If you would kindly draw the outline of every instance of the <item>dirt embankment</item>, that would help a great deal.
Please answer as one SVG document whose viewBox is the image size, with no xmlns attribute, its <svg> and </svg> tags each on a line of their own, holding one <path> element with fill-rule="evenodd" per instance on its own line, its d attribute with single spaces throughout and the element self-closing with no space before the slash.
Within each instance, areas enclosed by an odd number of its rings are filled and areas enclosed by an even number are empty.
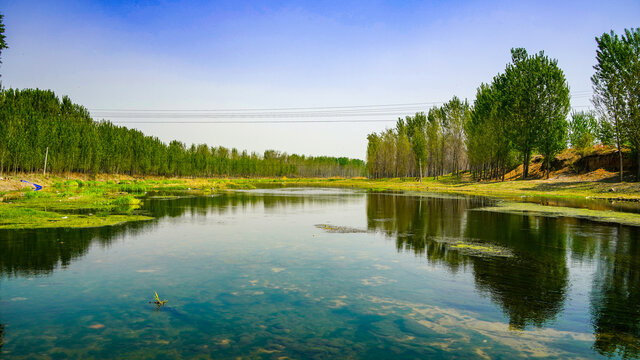
<svg viewBox="0 0 640 360">
<path fill-rule="evenodd" d="M 567 149 L 557 155 L 551 165 L 549 180 L 582 182 L 586 181 L 619 182 L 619 154 L 615 147 L 596 145 L 594 147 L 580 150 L 572 149 Z M 540 155 L 534 155 L 529 166 L 529 175 L 528 179 L 546 179 L 546 170 L 543 165 L 543 157 Z M 624 177 L 626 181 L 631 181 L 635 180 L 634 174 L 636 165 L 631 152 L 629 149 L 623 149 L 623 157 Z M 506 174 L 505 179 L 508 180 L 522 179 L 523 166 L 519 165 L 516 169 Z"/>
</svg>

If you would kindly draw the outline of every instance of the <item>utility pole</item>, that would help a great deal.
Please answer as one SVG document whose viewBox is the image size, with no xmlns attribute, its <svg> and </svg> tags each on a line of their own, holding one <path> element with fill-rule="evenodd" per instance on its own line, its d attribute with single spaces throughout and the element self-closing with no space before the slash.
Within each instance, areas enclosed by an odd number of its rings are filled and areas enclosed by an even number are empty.
<svg viewBox="0 0 640 360">
<path fill-rule="evenodd" d="M 48 156 L 48 146 L 46 149 L 45 160 L 44 164 L 43 175 L 46 175 L 47 160 Z"/>
</svg>

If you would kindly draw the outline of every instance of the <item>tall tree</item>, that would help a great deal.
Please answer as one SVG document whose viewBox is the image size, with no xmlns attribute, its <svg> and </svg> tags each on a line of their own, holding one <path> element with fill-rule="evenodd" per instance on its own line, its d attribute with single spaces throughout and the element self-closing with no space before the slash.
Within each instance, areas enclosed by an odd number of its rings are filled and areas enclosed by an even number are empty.
<svg viewBox="0 0 640 360">
<path fill-rule="evenodd" d="M 539 79 L 537 90 L 538 94 L 542 99 L 541 108 L 541 124 L 540 135 L 536 142 L 538 149 L 543 156 L 543 163 L 547 178 L 549 178 L 552 161 L 557 153 L 566 148 L 566 144 L 568 129 L 568 123 L 566 119 L 570 109 L 569 87 L 563 72 L 557 65 L 557 60 L 548 58 L 541 53 L 536 60 L 539 67 L 536 75 Z"/>
<path fill-rule="evenodd" d="M 4 15 L 0 13 L 0 64 L 2 63 L 1 56 L 3 50 L 8 48 L 8 46 L 6 42 L 6 37 L 4 34 L 5 30 L 5 26 L 3 21 Z"/>
<path fill-rule="evenodd" d="M 422 182 L 423 172 L 423 166 L 425 165 L 426 155 L 426 142 L 425 133 L 427 116 L 422 112 L 416 113 L 414 117 L 407 117 L 407 132 L 418 167 L 420 182 Z"/>
<path fill-rule="evenodd" d="M 626 29 L 621 38 L 623 44 L 622 48 L 624 52 L 623 57 L 623 64 L 622 78 L 624 90 L 624 94 L 627 104 L 627 115 L 623 120 L 624 129 L 626 137 L 632 146 L 636 154 L 636 181 L 640 181 L 640 27 L 633 29 Z"/>
<path fill-rule="evenodd" d="M 495 83 L 500 93 L 500 113 L 509 123 L 509 134 L 515 148 L 522 155 L 523 171 L 523 179 L 528 176 L 529 161 L 533 150 L 538 149 L 543 153 L 547 166 L 563 143 L 566 132 L 566 115 L 569 110 L 569 92 L 564 75 L 557 65 L 557 61 L 549 59 L 542 51 L 530 57 L 524 48 L 511 49 L 512 55 L 512 63 L 507 65 L 505 72 L 502 76 L 496 77 Z"/>
<path fill-rule="evenodd" d="M 437 181 L 438 175 L 442 174 L 444 161 L 445 130 L 445 118 L 442 110 L 437 107 L 432 107 L 428 112 L 428 117 L 427 115 L 428 122 L 426 132 L 428 151 L 428 159 L 431 169 L 431 173 Z"/>
<path fill-rule="evenodd" d="M 499 95 L 493 83 L 491 84 L 481 84 L 477 91 L 476 96 L 470 118 L 465 129 L 466 135 L 468 154 L 470 164 L 475 170 L 476 178 L 491 178 L 496 177 L 500 174 L 504 176 L 505 167 L 510 165 L 508 159 L 511 146 L 505 127 L 506 122 L 497 114 L 499 103 Z M 484 174 L 488 171 L 488 177 Z"/>
<path fill-rule="evenodd" d="M 601 36 L 596 38 L 597 47 L 596 56 L 597 63 L 594 67 L 595 73 L 591 78 L 593 87 L 594 95 L 592 100 L 597 110 L 601 116 L 612 124 L 616 144 L 619 156 L 619 181 L 623 182 L 623 162 L 622 145 L 624 141 L 624 122 L 628 112 L 623 77 L 624 68 L 623 67 L 624 61 L 623 56 L 625 52 L 623 43 L 618 35 L 612 31 L 609 33 L 605 33 Z"/>
<path fill-rule="evenodd" d="M 449 137 L 449 145 L 451 156 L 451 171 L 457 175 L 464 160 L 465 155 L 465 135 L 464 130 L 470 118 L 470 109 L 467 101 L 462 101 L 456 95 L 452 99 L 443 106 L 443 110 L 447 119 Z"/>
<path fill-rule="evenodd" d="M 516 150 L 521 154 L 523 167 L 523 178 L 527 177 L 530 157 L 535 145 L 535 140 L 538 136 L 539 128 L 535 118 L 531 112 L 538 106 L 536 96 L 529 90 L 534 87 L 532 62 L 523 48 L 511 49 L 512 57 L 512 63 L 507 65 L 505 72 L 502 76 L 496 77 L 496 86 L 501 95 L 500 109 L 500 116 L 504 117 L 510 124 L 508 134 Z"/>
<path fill-rule="evenodd" d="M 572 148 L 577 149 L 581 149 L 591 147 L 596 140 L 598 129 L 598 123 L 595 114 L 591 111 L 582 111 L 578 112 L 573 112 L 571 118 L 569 125 L 569 140 Z"/>
</svg>

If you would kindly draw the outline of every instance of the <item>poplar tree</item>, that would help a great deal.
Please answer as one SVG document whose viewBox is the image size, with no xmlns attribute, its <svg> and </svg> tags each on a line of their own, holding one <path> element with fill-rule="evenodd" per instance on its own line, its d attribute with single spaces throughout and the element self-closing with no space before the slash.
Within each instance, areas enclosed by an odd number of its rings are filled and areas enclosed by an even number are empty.
<svg viewBox="0 0 640 360">
<path fill-rule="evenodd" d="M 566 148 L 566 143 L 568 132 L 568 123 L 566 119 L 570 109 L 569 87 L 563 72 L 557 65 L 557 60 L 548 58 L 541 53 L 536 58 L 536 63 L 539 68 L 536 74 L 538 81 L 536 89 L 538 95 L 541 99 L 541 117 L 539 137 L 536 142 L 537 148 L 543 156 L 543 163 L 547 178 L 549 178 L 552 161 L 557 153 Z"/>
<path fill-rule="evenodd" d="M 594 67 L 596 73 L 591 77 L 594 95 L 592 100 L 597 110 L 601 116 L 612 124 L 615 141 L 619 157 L 619 181 L 623 182 L 623 162 L 622 145 L 625 139 L 624 126 L 625 119 L 628 115 L 627 99 L 625 99 L 624 66 L 625 62 L 623 56 L 625 52 L 623 43 L 618 35 L 612 31 L 595 38 L 597 44 L 596 59 L 597 63 Z"/>
<path fill-rule="evenodd" d="M 590 111 L 582 111 L 578 112 L 573 112 L 571 116 L 571 120 L 569 124 L 569 138 L 572 149 L 584 149 L 592 146 L 597 137 L 598 123 L 595 114 Z"/>
<path fill-rule="evenodd" d="M 549 59 L 542 51 L 532 56 L 528 55 L 525 49 L 521 48 L 511 49 L 512 55 L 512 63 L 508 64 L 503 76 L 496 77 L 496 86 L 500 94 L 500 113 L 508 122 L 508 133 L 515 149 L 521 154 L 523 166 L 523 180 L 528 176 L 529 161 L 533 150 L 537 149 L 541 151 L 544 157 L 548 175 L 552 158 L 565 145 L 567 129 L 566 116 L 569 110 L 569 90 L 563 73 L 557 65 L 557 61 Z"/>
<path fill-rule="evenodd" d="M 425 135 L 427 116 L 422 112 L 416 113 L 414 117 L 407 117 L 407 131 L 410 143 L 417 163 L 420 182 L 422 182 L 423 172 L 423 166 L 425 165 L 426 157 L 426 140 Z"/>
<path fill-rule="evenodd" d="M 621 36 L 624 64 L 624 68 L 622 73 L 622 77 L 624 89 L 624 96 L 626 100 L 628 111 L 627 115 L 623 120 L 624 129 L 626 137 L 632 146 L 636 154 L 636 181 L 640 181 L 640 27 L 633 29 L 625 29 L 625 33 Z"/>
<path fill-rule="evenodd" d="M 8 48 L 8 46 L 6 42 L 6 37 L 4 34 L 5 30 L 5 26 L 3 21 L 4 15 L 0 13 L 0 64 L 2 63 L 1 56 L 3 50 Z"/>
</svg>

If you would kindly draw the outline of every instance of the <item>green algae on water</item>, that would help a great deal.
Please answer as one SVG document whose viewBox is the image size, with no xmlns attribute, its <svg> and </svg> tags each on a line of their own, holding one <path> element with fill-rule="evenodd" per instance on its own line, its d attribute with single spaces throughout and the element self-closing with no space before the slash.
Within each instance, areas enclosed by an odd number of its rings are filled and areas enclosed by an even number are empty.
<svg viewBox="0 0 640 360">
<path fill-rule="evenodd" d="M 336 226 L 328 224 L 317 224 L 316 227 L 325 231 L 329 233 L 366 233 L 367 231 L 368 230 L 356 228 L 344 226 Z"/>
<path fill-rule="evenodd" d="M 505 248 L 493 245 L 486 244 L 470 243 L 460 242 L 451 246 L 452 249 L 458 250 L 468 255 L 483 256 L 490 256 L 509 257 L 513 256 L 512 252 Z"/>
<path fill-rule="evenodd" d="M 31 209 L 18 208 L 7 211 L 0 207 L 0 229 L 25 229 L 48 228 L 79 228 L 109 226 L 120 224 L 125 222 L 134 221 L 151 220 L 151 217 L 140 215 L 114 214 L 110 214 L 102 216 L 92 215 L 65 214 L 48 211 L 43 211 Z"/>
<path fill-rule="evenodd" d="M 539 204 L 531 203 L 509 202 L 505 201 L 492 206 L 473 209 L 470 209 L 474 211 L 485 211 L 516 214 L 550 217 L 565 217 L 583 219 L 599 222 L 612 223 L 633 226 L 640 226 L 640 214 L 614 211 L 594 210 L 579 208 L 552 206 L 547 206 Z"/>
</svg>

